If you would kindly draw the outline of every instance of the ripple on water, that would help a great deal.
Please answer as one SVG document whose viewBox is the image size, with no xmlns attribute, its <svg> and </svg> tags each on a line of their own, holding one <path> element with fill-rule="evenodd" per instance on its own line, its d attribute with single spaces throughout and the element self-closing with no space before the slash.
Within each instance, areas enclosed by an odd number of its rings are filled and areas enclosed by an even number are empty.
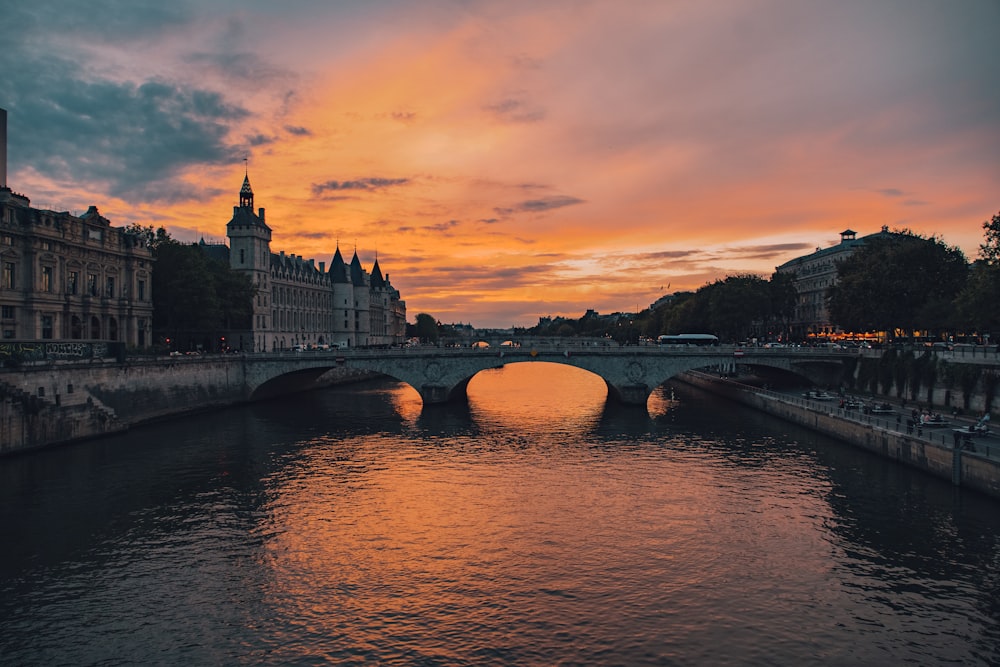
<svg viewBox="0 0 1000 667">
<path fill-rule="evenodd" d="M 888 474 L 883 462 L 702 396 L 658 391 L 647 414 L 607 407 L 604 383 L 586 374 L 556 371 L 541 364 L 514 364 L 472 379 L 467 411 L 414 411 L 414 390 L 389 383 L 352 394 L 350 387 L 149 430 L 12 463 L 5 472 L 1 507 L 12 545 L 2 555 L 0 651 L 8 664 L 738 664 L 996 663 L 998 642 L 996 505 L 900 472 Z"/>
</svg>

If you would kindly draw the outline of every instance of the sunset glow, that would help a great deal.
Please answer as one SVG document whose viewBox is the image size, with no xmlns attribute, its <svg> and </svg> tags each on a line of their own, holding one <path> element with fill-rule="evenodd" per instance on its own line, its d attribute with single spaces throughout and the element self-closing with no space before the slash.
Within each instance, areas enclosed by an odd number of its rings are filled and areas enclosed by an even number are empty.
<svg viewBox="0 0 1000 667">
<path fill-rule="evenodd" d="M 222 241 L 246 169 L 273 233 L 272 248 L 328 263 L 338 244 L 370 267 L 376 257 L 404 298 L 411 318 L 424 311 L 444 322 L 470 322 L 478 326 L 532 326 L 540 316 L 640 310 L 663 295 L 737 273 L 770 275 L 776 265 L 836 242 L 847 227 L 864 236 L 886 225 L 940 237 L 975 259 L 984 221 L 1000 210 L 1000 67 L 995 38 L 1000 6 L 991 0 L 915 4 L 909 0 L 657 2 L 295 2 L 208 0 L 201 2 L 40 2 L 5 7 L 5 22 L 19 27 L 0 50 L 0 107 L 8 109 L 8 186 L 37 206 L 80 213 L 93 203 L 115 224 L 163 225 L 180 241 Z"/>
</svg>

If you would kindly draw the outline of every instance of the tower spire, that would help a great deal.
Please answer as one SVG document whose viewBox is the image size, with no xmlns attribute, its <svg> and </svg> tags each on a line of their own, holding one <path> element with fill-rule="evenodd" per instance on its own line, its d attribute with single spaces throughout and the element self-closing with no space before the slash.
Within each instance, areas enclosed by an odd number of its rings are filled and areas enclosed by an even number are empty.
<svg viewBox="0 0 1000 667">
<path fill-rule="evenodd" d="M 253 209 L 253 192 L 249 181 L 248 172 L 245 176 L 239 195 L 239 206 L 242 208 Z"/>
</svg>

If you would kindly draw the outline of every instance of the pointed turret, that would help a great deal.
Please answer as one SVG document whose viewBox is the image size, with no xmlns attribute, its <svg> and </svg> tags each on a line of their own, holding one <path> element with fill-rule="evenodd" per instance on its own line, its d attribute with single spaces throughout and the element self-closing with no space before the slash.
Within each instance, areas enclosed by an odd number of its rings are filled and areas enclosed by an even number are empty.
<svg viewBox="0 0 1000 667">
<path fill-rule="evenodd" d="M 356 286 L 365 286 L 364 272 L 356 250 L 355 251 L 350 266 L 350 270 L 351 282 Z"/>
<path fill-rule="evenodd" d="M 334 283 L 349 283 L 350 280 L 347 266 L 343 258 L 338 245 L 331 261 L 329 272 Z"/>
<path fill-rule="evenodd" d="M 379 265 L 378 260 L 376 257 L 371 273 L 371 277 L 370 279 L 372 287 L 384 287 L 385 283 Z"/>
</svg>

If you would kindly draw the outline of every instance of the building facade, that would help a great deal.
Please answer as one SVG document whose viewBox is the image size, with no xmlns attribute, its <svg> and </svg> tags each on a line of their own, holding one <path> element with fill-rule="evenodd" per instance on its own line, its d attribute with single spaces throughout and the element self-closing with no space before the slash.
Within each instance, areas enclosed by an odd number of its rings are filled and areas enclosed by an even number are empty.
<svg viewBox="0 0 1000 667">
<path fill-rule="evenodd" d="M 840 233 L 841 240 L 838 244 L 789 261 L 775 268 L 778 273 L 793 274 L 797 298 L 794 314 L 790 326 L 790 334 L 793 340 L 804 340 L 812 338 L 826 338 L 843 336 L 844 332 L 831 322 L 827 302 L 828 290 L 837 283 L 837 263 L 847 258 L 869 238 L 892 234 L 885 225 L 879 232 L 858 239 L 854 230 L 847 229 Z"/>
<path fill-rule="evenodd" d="M 6 184 L 6 112 L 0 109 L 0 237 L 0 339 L 23 341 L 117 341 L 133 347 L 143 348 L 152 345 L 152 281 L 153 259 L 144 239 L 126 229 L 114 226 L 93 205 L 81 216 L 31 207 L 29 197 L 12 191 Z"/>
<path fill-rule="evenodd" d="M 254 193 L 246 174 L 232 216 L 226 227 L 229 246 L 210 248 L 212 253 L 227 259 L 231 268 L 248 276 L 256 290 L 250 331 L 239 332 L 241 348 L 260 352 L 287 349 L 297 346 L 384 347 L 402 344 L 405 339 L 406 316 L 405 303 L 390 282 L 388 274 L 383 276 L 377 257 L 370 273 L 363 268 L 356 249 L 350 263 L 345 262 L 338 245 L 329 265 L 282 251 L 276 253 L 271 250 L 272 231 L 266 222 L 265 208 L 254 211 Z"/>
</svg>

